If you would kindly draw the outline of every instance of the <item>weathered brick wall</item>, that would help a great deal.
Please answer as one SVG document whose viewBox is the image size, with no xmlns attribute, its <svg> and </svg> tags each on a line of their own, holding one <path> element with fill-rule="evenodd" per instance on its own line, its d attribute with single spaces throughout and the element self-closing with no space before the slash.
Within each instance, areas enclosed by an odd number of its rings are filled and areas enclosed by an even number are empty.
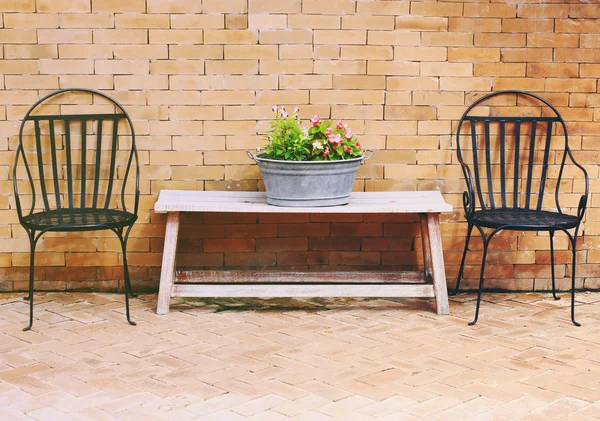
<svg viewBox="0 0 600 421">
<path fill-rule="evenodd" d="M 599 233 L 598 171 L 600 130 L 600 6 L 596 0 L 442 1 L 297 0 L 3 0 L 0 9 L 0 290 L 23 290 L 26 286 L 29 243 L 17 220 L 12 193 L 11 169 L 19 120 L 30 104 L 47 92 L 63 87 L 89 87 L 103 90 L 125 104 L 135 120 L 142 171 L 140 220 L 133 231 L 129 259 L 137 288 L 156 288 L 159 277 L 165 217 L 151 211 L 159 191 L 164 188 L 219 190 L 255 190 L 260 188 L 260 175 L 243 150 L 261 145 L 273 103 L 300 107 L 303 119 L 314 114 L 348 121 L 365 146 L 378 150 L 374 158 L 361 169 L 355 188 L 362 191 L 440 188 L 456 212 L 444 218 L 442 227 L 448 278 L 455 278 L 466 231 L 461 208 L 462 182 L 451 135 L 464 108 L 482 93 L 508 88 L 531 90 L 553 101 L 569 122 L 572 149 L 591 176 L 591 198 L 581 245 L 578 286 L 598 287 Z M 186 216 L 178 263 L 183 266 L 320 268 L 324 265 L 349 268 L 415 266 L 420 258 L 420 238 L 413 218 L 335 216 L 225 215 Z M 39 243 L 37 287 L 49 289 L 116 289 L 122 276 L 119 244 L 110 234 L 49 235 Z M 548 237 L 534 233 L 510 233 L 496 238 L 489 256 L 489 287 L 530 290 L 549 288 Z M 565 288 L 570 270 L 568 244 L 560 235 L 556 241 L 559 285 Z M 474 241 L 467 271 L 471 286 L 478 272 L 481 242 Z"/>
</svg>

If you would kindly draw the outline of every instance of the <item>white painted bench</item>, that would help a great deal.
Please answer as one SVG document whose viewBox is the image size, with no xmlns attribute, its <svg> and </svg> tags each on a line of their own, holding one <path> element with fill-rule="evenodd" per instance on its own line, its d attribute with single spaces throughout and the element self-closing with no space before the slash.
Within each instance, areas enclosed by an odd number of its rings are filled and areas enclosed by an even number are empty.
<svg viewBox="0 0 600 421">
<path fill-rule="evenodd" d="M 452 212 L 452 207 L 444 201 L 439 191 L 352 193 L 350 203 L 346 206 L 303 208 L 267 206 L 265 192 L 219 192 L 162 190 L 155 205 L 155 212 L 168 213 L 157 307 L 157 314 L 168 314 L 171 297 L 432 297 L 436 298 L 437 314 L 449 314 L 448 299 L 440 232 L 439 213 Z M 180 212 L 296 213 L 406 213 L 419 214 L 423 241 L 424 272 L 304 272 L 262 271 L 175 271 L 175 259 L 180 217 Z"/>
</svg>

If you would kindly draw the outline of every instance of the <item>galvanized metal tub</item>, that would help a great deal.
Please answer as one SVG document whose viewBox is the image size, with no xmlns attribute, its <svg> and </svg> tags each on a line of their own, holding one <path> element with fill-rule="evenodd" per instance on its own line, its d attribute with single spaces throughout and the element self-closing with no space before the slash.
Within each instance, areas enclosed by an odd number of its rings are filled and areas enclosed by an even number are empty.
<svg viewBox="0 0 600 421">
<path fill-rule="evenodd" d="M 371 155 L 346 160 L 330 161 L 289 161 L 275 160 L 267 158 L 264 153 L 253 154 L 248 152 L 249 156 L 256 161 L 260 169 L 265 186 L 267 197 L 267 204 L 286 207 L 316 207 L 344 205 L 348 203 L 353 184 L 360 164 L 372 157 L 374 151 L 370 151 Z"/>
</svg>

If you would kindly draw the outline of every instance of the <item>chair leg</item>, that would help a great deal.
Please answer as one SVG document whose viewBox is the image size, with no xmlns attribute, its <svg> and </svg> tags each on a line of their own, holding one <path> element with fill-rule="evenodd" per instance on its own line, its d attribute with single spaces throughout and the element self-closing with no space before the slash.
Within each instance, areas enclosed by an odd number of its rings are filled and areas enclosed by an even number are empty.
<svg viewBox="0 0 600 421">
<path fill-rule="evenodd" d="M 572 323 L 576 326 L 580 327 L 582 325 L 575 320 L 575 288 L 576 266 L 576 246 L 577 238 L 576 233 L 573 237 L 572 242 L 573 255 L 572 256 L 572 277 L 571 300 L 571 317 Z"/>
<path fill-rule="evenodd" d="M 484 277 L 486 260 L 488 247 L 490 239 L 483 238 L 483 242 L 484 248 L 483 253 L 481 269 L 480 275 L 480 279 L 478 293 L 476 308 L 475 316 L 473 320 L 467 324 L 471 326 L 475 325 L 478 320 L 481 298 L 484 282 Z"/>
<path fill-rule="evenodd" d="M 468 251 L 468 247 L 473 227 L 473 225 L 469 224 L 468 229 L 465 246 L 464 249 L 463 253 L 460 267 L 457 279 L 456 286 L 454 291 L 449 294 L 452 295 L 457 295 L 459 291 L 460 282 L 461 282 L 463 275 L 464 268 L 466 257 Z"/>
<path fill-rule="evenodd" d="M 550 245 L 551 261 L 551 265 L 552 287 L 552 293 L 555 300 L 560 300 L 560 297 L 557 297 L 556 293 L 555 280 L 555 276 L 554 255 L 554 244 L 553 246 L 554 240 L 553 242 L 554 236 L 554 231 L 550 231 L 549 233 L 550 239 Z"/>
<path fill-rule="evenodd" d="M 125 290 L 126 317 L 129 324 L 136 326 L 136 323 L 131 320 L 130 315 L 129 301 L 129 297 L 131 293 L 131 287 L 129 274 L 127 260 L 126 249 L 129 232 L 129 228 L 124 238 L 119 234 L 119 238 L 121 242 L 123 259 Z"/>
<path fill-rule="evenodd" d="M 30 256 L 29 279 L 29 294 L 26 298 L 29 302 L 29 325 L 22 330 L 26 331 L 30 330 L 33 324 L 33 301 L 34 279 L 34 274 L 35 252 L 36 241 L 34 232 L 28 233 L 30 241 Z"/>
</svg>

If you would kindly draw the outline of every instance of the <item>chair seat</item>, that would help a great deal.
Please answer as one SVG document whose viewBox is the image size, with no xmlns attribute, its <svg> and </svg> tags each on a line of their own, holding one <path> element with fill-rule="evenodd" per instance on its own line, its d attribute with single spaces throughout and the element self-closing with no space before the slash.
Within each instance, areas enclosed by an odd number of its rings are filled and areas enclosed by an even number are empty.
<svg viewBox="0 0 600 421">
<path fill-rule="evenodd" d="M 84 209 L 62 209 L 40 212 L 23 217 L 22 221 L 23 225 L 31 229 L 38 230 L 65 231 L 80 231 L 104 229 L 117 228 L 121 228 L 132 224 L 137 218 L 134 214 L 125 211 L 109 209 Z"/>
<path fill-rule="evenodd" d="M 483 210 L 475 211 L 472 220 L 477 225 L 490 228 L 499 228 L 505 226 L 511 229 L 534 230 L 549 230 L 556 227 L 567 229 L 574 228 L 577 224 L 577 217 L 572 215 L 564 214 L 556 212 L 521 209 L 489 209 Z"/>
</svg>

